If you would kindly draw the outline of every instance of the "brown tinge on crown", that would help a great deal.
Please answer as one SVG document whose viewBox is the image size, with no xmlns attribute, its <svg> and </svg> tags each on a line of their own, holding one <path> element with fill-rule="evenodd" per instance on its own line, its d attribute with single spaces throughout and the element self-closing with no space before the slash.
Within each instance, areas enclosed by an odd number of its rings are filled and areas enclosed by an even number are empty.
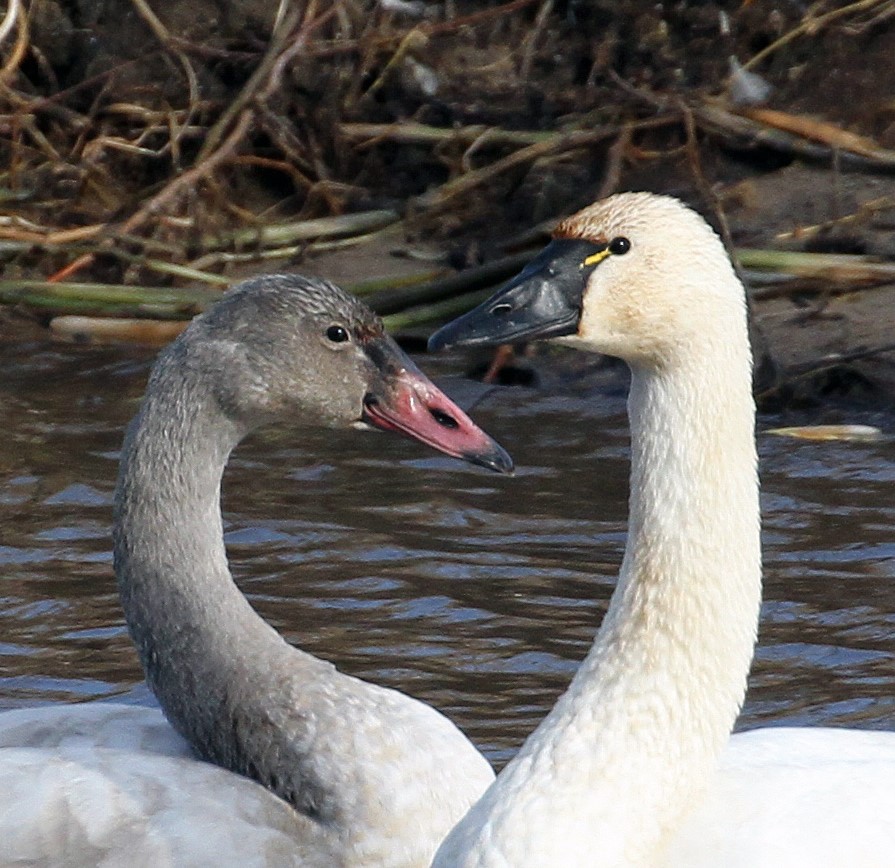
<svg viewBox="0 0 895 868">
<path fill-rule="evenodd" d="M 599 245 L 608 243 L 608 238 L 596 225 L 588 221 L 583 211 L 563 219 L 552 232 L 553 238 L 562 239 L 572 239 L 587 240 Z"/>
</svg>

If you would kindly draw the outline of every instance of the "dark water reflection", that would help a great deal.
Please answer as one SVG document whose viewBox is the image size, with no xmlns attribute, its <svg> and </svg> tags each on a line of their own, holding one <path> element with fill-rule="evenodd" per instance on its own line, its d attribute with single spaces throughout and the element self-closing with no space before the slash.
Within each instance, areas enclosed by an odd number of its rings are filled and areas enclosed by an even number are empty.
<svg viewBox="0 0 895 868">
<path fill-rule="evenodd" d="M 298 438 L 291 432 L 266 431 L 240 447 L 227 473 L 224 501 L 228 544 L 237 578 L 257 608 L 293 642 L 357 675 L 407 691 L 447 711 L 497 763 L 505 760 L 551 705 L 586 651 L 607 603 L 623 548 L 627 490 L 627 429 L 622 399 L 504 390 L 487 398 L 475 415 L 514 455 L 519 469 L 509 480 L 430 454 L 418 445 L 381 434 L 315 434 Z M 0 707 L 111 697 L 147 701 L 139 670 L 119 613 L 109 550 L 110 504 L 121 432 L 143 388 L 148 360 L 116 352 L 17 346 L 0 348 L 4 435 L 0 449 Z M 765 514 L 766 598 L 759 651 L 743 723 L 823 723 L 895 728 L 895 449 L 883 444 L 812 444 L 761 438 Z M 450 373 L 451 360 L 424 360 L 428 371 Z"/>
</svg>

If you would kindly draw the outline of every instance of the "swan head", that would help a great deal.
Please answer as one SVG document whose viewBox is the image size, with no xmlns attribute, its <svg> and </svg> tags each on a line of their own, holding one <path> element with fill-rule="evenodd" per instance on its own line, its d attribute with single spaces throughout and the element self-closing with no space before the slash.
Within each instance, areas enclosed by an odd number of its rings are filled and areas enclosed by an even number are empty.
<svg viewBox="0 0 895 868">
<path fill-rule="evenodd" d="M 295 421 L 325 427 L 373 427 L 403 433 L 449 455 L 504 473 L 513 469 L 509 455 L 419 370 L 385 330 L 382 321 L 359 300 L 328 281 L 284 274 L 259 276 L 231 288 L 214 307 L 194 321 L 172 349 L 175 364 L 183 370 L 196 370 L 222 411 L 243 435 L 267 422 Z"/>
<path fill-rule="evenodd" d="M 744 320 L 744 292 L 720 240 L 703 218 L 674 198 L 645 193 L 623 193 L 601 200 L 559 223 L 552 241 L 525 269 L 482 305 L 439 330 L 430 338 L 430 350 L 456 345 L 489 345 L 541 338 L 556 338 L 581 348 L 619 357 L 636 366 L 661 367 L 690 352 L 701 341 L 717 339 L 720 323 Z"/>
</svg>

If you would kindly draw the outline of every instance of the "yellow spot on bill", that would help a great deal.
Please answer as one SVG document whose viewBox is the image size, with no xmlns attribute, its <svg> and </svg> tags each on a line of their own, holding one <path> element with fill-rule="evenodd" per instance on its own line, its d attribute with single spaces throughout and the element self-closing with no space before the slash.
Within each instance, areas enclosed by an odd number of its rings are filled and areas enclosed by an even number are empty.
<svg viewBox="0 0 895 868">
<path fill-rule="evenodd" d="M 582 268 L 594 266 L 610 255 L 609 249 L 605 249 L 587 257 L 579 267 Z"/>
</svg>

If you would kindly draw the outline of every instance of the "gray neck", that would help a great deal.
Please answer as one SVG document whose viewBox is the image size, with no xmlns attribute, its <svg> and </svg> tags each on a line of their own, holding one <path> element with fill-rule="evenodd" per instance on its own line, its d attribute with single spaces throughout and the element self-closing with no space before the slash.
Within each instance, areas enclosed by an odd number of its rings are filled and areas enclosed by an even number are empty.
<svg viewBox="0 0 895 868">
<path fill-rule="evenodd" d="M 251 719 L 261 719 L 286 698 L 266 687 L 280 666 L 312 666 L 318 661 L 292 648 L 256 614 L 233 582 L 227 563 L 220 510 L 220 483 L 228 455 L 244 434 L 229 420 L 189 365 L 170 357 L 156 368 L 140 413 L 129 428 L 123 449 L 115 505 L 114 557 L 124 612 L 148 680 L 171 723 L 201 755 L 235 771 L 253 773 L 252 745 L 239 734 L 251 731 Z"/>
</svg>

